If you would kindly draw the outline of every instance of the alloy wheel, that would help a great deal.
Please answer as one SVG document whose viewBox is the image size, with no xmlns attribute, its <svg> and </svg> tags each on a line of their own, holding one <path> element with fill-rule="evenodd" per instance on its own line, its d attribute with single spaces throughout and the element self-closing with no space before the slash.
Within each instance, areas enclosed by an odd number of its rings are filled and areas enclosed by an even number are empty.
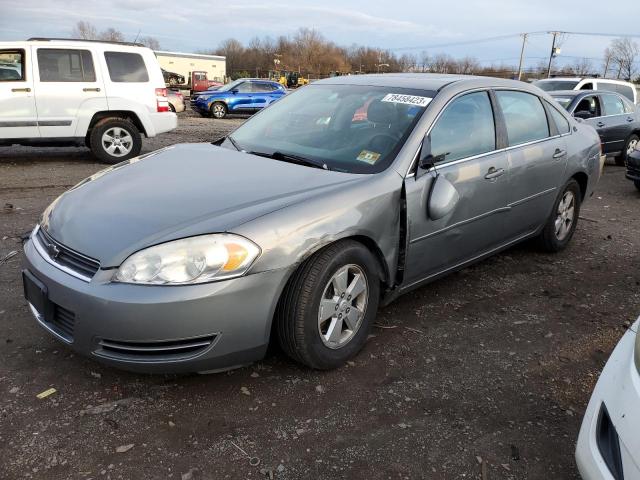
<svg viewBox="0 0 640 480">
<path fill-rule="evenodd" d="M 133 139 L 130 133 L 126 130 L 120 127 L 112 127 L 105 131 L 102 137 L 102 145 L 105 151 L 110 155 L 114 157 L 123 157 L 130 153 L 133 147 Z"/>
<path fill-rule="evenodd" d="M 635 139 L 630 140 L 627 149 L 627 155 L 629 155 L 634 151 L 638 144 L 638 140 L 634 138 Z"/>
<path fill-rule="evenodd" d="M 225 116 L 226 112 L 224 105 L 220 104 L 214 104 L 213 109 L 213 114 L 215 118 L 222 118 Z"/>
<path fill-rule="evenodd" d="M 362 324 L 368 301 L 369 289 L 366 276 L 361 268 L 353 263 L 339 268 L 329 280 L 324 289 L 320 302 L 318 317 L 318 330 L 323 343 L 329 348 L 336 349 L 343 347 L 354 337 Z"/>
<path fill-rule="evenodd" d="M 573 192 L 568 190 L 564 193 L 560 202 L 558 205 L 557 214 L 555 222 L 555 233 L 556 237 L 559 241 L 563 241 L 570 232 L 574 222 L 575 210 L 575 197 Z"/>
</svg>

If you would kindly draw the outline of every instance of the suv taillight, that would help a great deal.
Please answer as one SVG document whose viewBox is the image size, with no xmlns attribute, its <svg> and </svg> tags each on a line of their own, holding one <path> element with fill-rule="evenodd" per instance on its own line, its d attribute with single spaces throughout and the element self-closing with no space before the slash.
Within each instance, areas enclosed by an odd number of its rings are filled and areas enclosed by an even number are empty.
<svg viewBox="0 0 640 480">
<path fill-rule="evenodd" d="M 157 112 L 166 112 L 170 111 L 169 104 L 167 97 L 167 88 L 156 88 L 155 91 L 156 95 L 157 107 Z"/>
</svg>

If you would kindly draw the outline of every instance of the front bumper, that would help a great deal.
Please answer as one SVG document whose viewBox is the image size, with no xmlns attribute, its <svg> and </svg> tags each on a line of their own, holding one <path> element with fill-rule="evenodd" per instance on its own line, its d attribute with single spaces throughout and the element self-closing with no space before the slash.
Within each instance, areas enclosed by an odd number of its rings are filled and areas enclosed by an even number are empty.
<svg viewBox="0 0 640 480">
<path fill-rule="evenodd" d="M 576 449 L 576 462 L 583 480 L 614 480 L 611 470 L 606 463 L 597 441 L 600 426 L 599 417 L 605 408 L 619 440 L 619 455 L 625 480 L 640 480 L 640 375 L 634 362 L 635 331 L 639 325 L 640 319 L 622 338 L 614 350 L 597 383 L 587 408 L 580 431 Z"/>
<path fill-rule="evenodd" d="M 263 358 L 268 345 L 272 320 L 278 298 L 287 279 L 287 269 L 258 273 L 224 281 L 198 285 L 172 286 L 153 286 L 110 283 L 114 270 L 101 270 L 88 282 L 72 276 L 47 262 L 35 248 L 30 239 L 25 245 L 25 269 L 44 286 L 52 308 L 47 308 L 48 314 L 32 310 L 41 326 L 78 353 L 120 368 L 147 373 L 173 373 L 217 370 L 250 363 Z"/>
<path fill-rule="evenodd" d="M 627 167 L 626 178 L 627 178 L 633 181 L 640 181 L 640 150 L 636 150 L 627 157 Z"/>
</svg>

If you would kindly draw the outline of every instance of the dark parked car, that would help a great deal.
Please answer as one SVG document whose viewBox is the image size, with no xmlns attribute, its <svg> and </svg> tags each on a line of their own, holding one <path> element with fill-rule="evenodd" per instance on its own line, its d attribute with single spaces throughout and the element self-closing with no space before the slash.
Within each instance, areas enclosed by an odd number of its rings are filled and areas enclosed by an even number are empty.
<svg viewBox="0 0 640 480">
<path fill-rule="evenodd" d="M 580 91 L 570 90 L 549 92 L 571 115 L 582 120 L 591 125 L 597 130 L 602 142 L 603 153 L 608 156 L 615 156 L 617 165 L 624 165 L 629 154 L 634 150 L 640 139 L 640 116 L 635 106 L 625 97 L 617 93 L 600 91 L 586 90 Z"/>
<path fill-rule="evenodd" d="M 162 73 L 164 78 L 165 83 L 172 86 L 184 84 L 185 82 L 185 77 L 179 74 L 174 72 L 170 72 L 162 69 Z"/>
<path fill-rule="evenodd" d="M 255 113 L 285 95 L 287 90 L 277 82 L 261 79 L 244 79 L 237 80 L 214 90 L 207 90 L 191 97 L 191 108 L 204 116 L 211 116 L 217 119 L 222 119 L 229 113 Z"/>
<path fill-rule="evenodd" d="M 636 148 L 628 155 L 627 160 L 627 167 L 626 178 L 632 180 L 637 189 L 640 190 L 640 142 L 636 144 Z"/>
<path fill-rule="evenodd" d="M 47 209 L 25 245 L 24 285 L 29 308 L 43 328 L 78 352 L 124 368 L 148 372 L 207 371 L 246 364 L 264 357 L 270 341 L 278 341 L 291 358 L 316 369 L 338 368 L 365 345 L 379 304 L 534 236 L 545 250 L 556 253 L 568 245 L 575 231 L 582 203 L 591 196 L 601 173 L 600 140 L 594 129 L 573 119 L 543 91 L 526 83 L 483 77 L 417 74 L 344 76 L 317 81 L 284 97 L 214 144 L 180 144 L 152 152 L 93 175 L 56 199 Z"/>
</svg>

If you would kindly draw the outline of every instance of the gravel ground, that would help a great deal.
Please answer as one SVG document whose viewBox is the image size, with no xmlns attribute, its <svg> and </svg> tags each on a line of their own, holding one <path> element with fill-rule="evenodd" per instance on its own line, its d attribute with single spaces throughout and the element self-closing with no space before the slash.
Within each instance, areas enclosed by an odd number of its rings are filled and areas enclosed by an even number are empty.
<svg viewBox="0 0 640 480">
<path fill-rule="evenodd" d="M 297 366 L 275 349 L 262 363 L 219 375 L 147 376 L 125 373 L 73 355 L 35 324 L 22 297 L 20 235 L 32 228 L 45 206 L 68 187 L 101 168 L 84 149 L 37 149 L 0 147 L 0 259 L 15 249 L 20 253 L 0 265 L 0 478 L 77 479 L 102 478 L 244 479 L 270 478 L 285 479 L 318 478 L 412 479 L 417 478 L 564 479 L 577 478 L 573 452 L 582 414 L 601 368 L 627 325 L 640 314 L 639 195 L 620 167 L 608 163 L 595 195 L 585 206 L 571 247 L 558 255 L 546 255 L 528 243 L 406 295 L 380 311 L 374 334 L 361 354 L 344 368 L 329 372 L 310 371 Z M 185 114 L 177 131 L 143 142 L 146 151 L 177 142 L 209 141 L 242 123 L 243 117 L 217 121 Z M 57 392 L 41 400 L 35 396 L 51 387 Z M 254 467 L 243 452 L 261 462 Z"/>
</svg>

